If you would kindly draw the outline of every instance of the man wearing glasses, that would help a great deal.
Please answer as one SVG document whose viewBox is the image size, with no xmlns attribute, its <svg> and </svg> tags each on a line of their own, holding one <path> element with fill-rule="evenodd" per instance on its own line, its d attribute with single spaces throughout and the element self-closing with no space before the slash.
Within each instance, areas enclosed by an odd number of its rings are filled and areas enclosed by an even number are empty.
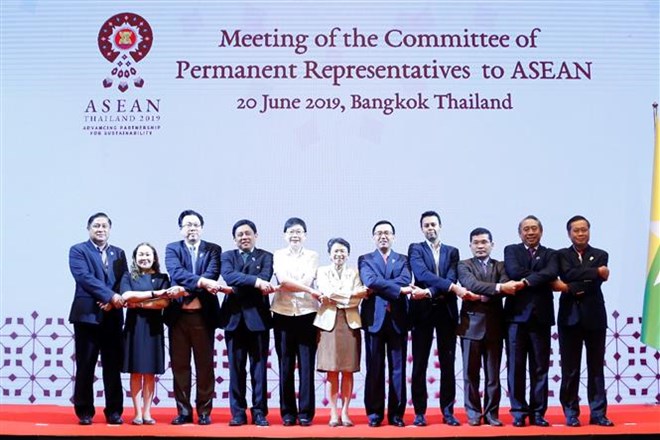
<svg viewBox="0 0 660 440">
<path fill-rule="evenodd" d="M 398 427 L 405 427 L 403 419 L 406 405 L 406 361 L 408 324 L 407 320 L 408 302 L 407 295 L 412 293 L 411 278 L 406 256 L 395 252 L 391 249 L 395 236 L 395 229 L 393 224 L 385 219 L 376 223 L 372 229 L 373 238 L 377 249 L 371 253 L 360 256 L 358 260 L 359 273 L 364 285 L 371 290 L 370 295 L 362 301 L 361 318 L 365 333 L 366 363 L 365 394 L 364 403 L 370 427 L 379 427 L 384 419 L 385 385 L 385 357 L 387 352 L 389 375 L 388 410 L 387 415 L 389 424 Z"/>
<path fill-rule="evenodd" d="M 193 353 L 196 367 L 196 408 L 199 425 L 211 425 L 212 400 L 214 393 L 215 376 L 213 366 L 214 341 L 215 331 L 219 322 L 219 302 L 216 294 L 221 291 L 225 292 L 230 290 L 219 285 L 221 247 L 216 244 L 200 240 L 204 224 L 202 215 L 192 210 L 185 210 L 179 215 L 178 224 L 184 240 L 168 244 L 166 248 L 166 266 L 173 283 L 185 288 L 185 293 L 176 295 L 165 313 L 165 320 L 169 327 L 170 357 L 174 380 L 174 392 L 178 415 L 172 420 L 172 424 L 179 425 L 193 422 L 191 400 L 191 352 Z"/>
</svg>

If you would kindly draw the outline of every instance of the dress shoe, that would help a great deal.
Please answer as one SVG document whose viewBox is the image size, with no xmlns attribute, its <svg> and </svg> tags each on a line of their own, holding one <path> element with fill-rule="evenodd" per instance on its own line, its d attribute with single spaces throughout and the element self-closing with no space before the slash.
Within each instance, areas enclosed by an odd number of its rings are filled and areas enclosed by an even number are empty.
<svg viewBox="0 0 660 440">
<path fill-rule="evenodd" d="M 233 426 L 231 427 L 246 425 L 247 423 L 247 418 L 236 417 L 232 417 L 229 422 L 229 426 Z"/>
<path fill-rule="evenodd" d="M 132 421 L 131 423 L 134 425 L 143 425 L 144 422 L 142 418 L 140 417 L 135 417 Z"/>
<path fill-rule="evenodd" d="M 566 426 L 569 427 L 577 427 L 581 426 L 579 419 L 575 416 L 570 416 L 566 418 Z"/>
<path fill-rule="evenodd" d="M 354 426 L 354 422 L 348 417 L 346 416 L 342 416 L 342 419 L 341 424 L 345 427 L 350 427 Z"/>
<path fill-rule="evenodd" d="M 264 414 L 258 413 L 253 416 L 253 418 L 252 423 L 257 426 L 264 427 L 265 427 L 269 426 L 269 422 Z"/>
<path fill-rule="evenodd" d="M 481 421 L 480 418 L 469 418 L 468 421 L 468 425 L 471 426 L 479 426 L 481 425 Z"/>
<path fill-rule="evenodd" d="M 460 422 L 451 414 L 445 414 L 447 415 L 443 416 L 443 423 L 448 425 L 451 426 L 460 426 Z"/>
<path fill-rule="evenodd" d="M 171 422 L 172 425 L 180 425 L 188 423 L 192 423 L 192 416 L 177 415 Z"/>
<path fill-rule="evenodd" d="M 87 426 L 88 425 L 92 425 L 92 417 L 90 416 L 83 416 L 79 418 L 79 425 Z"/>
<path fill-rule="evenodd" d="M 611 427 L 615 424 L 609 420 L 606 416 L 601 416 L 599 417 L 594 417 L 590 419 L 590 425 L 595 425 L 607 427 Z"/>
<path fill-rule="evenodd" d="M 297 425 L 296 424 L 296 419 L 294 418 L 286 417 L 288 418 L 283 418 L 282 422 L 283 426 L 289 427 Z"/>
<path fill-rule="evenodd" d="M 396 416 L 389 420 L 389 425 L 395 426 L 398 427 L 405 427 L 405 424 L 402 418 L 398 416 Z"/>
<path fill-rule="evenodd" d="M 144 418 L 143 420 L 143 424 L 146 425 L 155 425 L 156 423 L 155 419 L 151 418 Z"/>
<path fill-rule="evenodd" d="M 382 423 L 382 420 L 379 418 L 371 418 L 370 420 L 369 418 L 368 426 L 371 427 L 380 427 Z"/>
<path fill-rule="evenodd" d="M 542 427 L 549 427 L 550 423 L 540 415 L 534 415 L 536 416 L 530 418 L 530 425 L 532 425 Z"/>
<path fill-rule="evenodd" d="M 427 422 L 424 414 L 416 414 L 412 425 L 421 427 L 423 426 L 427 426 Z"/>
<path fill-rule="evenodd" d="M 505 425 L 496 417 L 492 416 L 484 416 L 484 423 L 493 426 L 500 427 Z"/>
<path fill-rule="evenodd" d="M 308 427 L 312 425 L 312 420 L 307 418 L 301 417 L 298 420 L 299 423 L 301 427 Z"/>
<path fill-rule="evenodd" d="M 201 425 L 210 425 L 212 422 L 210 415 L 206 414 L 201 414 L 203 415 L 199 415 L 198 420 L 198 424 Z"/>
<path fill-rule="evenodd" d="M 515 427 L 524 427 L 526 426 L 525 417 L 514 417 L 512 425 Z"/>
<path fill-rule="evenodd" d="M 122 425 L 123 423 L 123 419 L 118 415 L 115 415 L 108 417 L 106 420 L 108 424 L 113 425 Z"/>
</svg>

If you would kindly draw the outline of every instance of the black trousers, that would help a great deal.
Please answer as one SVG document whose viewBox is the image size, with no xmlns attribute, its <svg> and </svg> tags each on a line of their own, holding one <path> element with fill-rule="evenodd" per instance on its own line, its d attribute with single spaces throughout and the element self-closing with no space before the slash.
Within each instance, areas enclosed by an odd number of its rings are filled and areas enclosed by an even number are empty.
<svg viewBox="0 0 660 440">
<path fill-rule="evenodd" d="M 206 323 L 201 312 L 191 313 L 183 312 L 174 324 L 169 330 L 170 347 L 170 358 L 174 381 L 174 394 L 178 414 L 186 417 L 192 416 L 191 395 L 191 384 L 192 378 L 191 353 L 194 357 L 196 370 L 196 410 L 198 415 L 210 415 L 212 408 L 212 402 L 214 395 L 215 375 L 213 366 L 214 344 L 215 329 Z"/>
<path fill-rule="evenodd" d="M 247 386 L 247 372 L 246 368 L 248 359 L 250 363 L 250 373 L 252 392 L 252 417 L 257 414 L 268 415 L 267 398 L 267 371 L 269 334 L 268 330 L 255 332 L 249 331 L 243 320 L 234 331 L 225 331 L 225 339 L 227 346 L 230 380 L 230 389 L 229 398 L 232 417 L 242 419 L 246 418 L 247 402 L 246 398 Z"/>
<path fill-rule="evenodd" d="M 589 405 L 591 418 L 598 418 L 606 415 L 607 407 L 607 395 L 605 387 L 604 372 L 605 343 L 606 339 L 606 329 L 588 330 L 577 324 L 577 326 L 559 326 L 559 342 L 561 359 L 562 379 L 560 387 L 560 400 L 565 416 L 579 416 L 580 412 L 578 391 L 579 391 L 582 348 L 584 344 L 586 351 L 587 375 L 587 397 Z"/>
<path fill-rule="evenodd" d="M 295 420 L 296 418 L 312 420 L 315 414 L 315 362 L 317 346 L 317 329 L 313 324 L 316 313 L 297 316 L 287 316 L 274 313 L 273 319 L 275 342 L 275 346 L 279 361 L 280 379 L 280 412 L 283 420 Z M 299 374 L 299 389 L 298 406 L 296 405 L 294 373 L 297 359 Z"/>
<path fill-rule="evenodd" d="M 92 324 L 74 323 L 76 369 L 73 402 L 76 415 L 80 418 L 85 417 L 93 417 L 95 413 L 93 385 L 96 365 L 100 353 L 101 357 L 105 404 L 104 415 L 108 418 L 123 415 L 123 391 L 121 381 L 121 370 L 123 351 L 123 341 L 121 324 L 119 320 L 108 319 L 98 325 Z"/>
</svg>

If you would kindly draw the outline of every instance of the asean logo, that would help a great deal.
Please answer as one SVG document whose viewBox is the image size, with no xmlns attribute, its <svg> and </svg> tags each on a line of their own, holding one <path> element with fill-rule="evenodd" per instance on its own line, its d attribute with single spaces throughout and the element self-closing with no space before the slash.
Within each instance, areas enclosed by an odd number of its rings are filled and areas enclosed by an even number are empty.
<svg viewBox="0 0 660 440">
<path fill-rule="evenodd" d="M 142 88 L 145 81 L 139 76 L 136 66 L 149 52 L 153 43 L 153 35 L 151 27 L 147 21 L 137 14 L 125 12 L 115 15 L 106 21 L 99 30 L 98 41 L 99 49 L 104 58 L 114 65 L 110 76 L 103 80 L 103 86 L 110 89 L 117 79 L 117 88 L 122 92 L 128 90 L 130 81 L 135 87 Z"/>
</svg>

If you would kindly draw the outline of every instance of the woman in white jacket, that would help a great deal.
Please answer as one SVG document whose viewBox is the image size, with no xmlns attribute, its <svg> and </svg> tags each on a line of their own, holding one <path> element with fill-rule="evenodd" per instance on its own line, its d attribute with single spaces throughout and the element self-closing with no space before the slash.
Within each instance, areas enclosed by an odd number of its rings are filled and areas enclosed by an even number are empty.
<svg viewBox="0 0 660 440">
<path fill-rule="evenodd" d="M 361 323 L 358 307 L 361 299 L 367 295 L 368 289 L 362 285 L 357 269 L 346 267 L 345 264 L 350 253 L 350 244 L 342 238 L 334 238 L 328 241 L 328 251 L 333 264 L 318 268 L 316 278 L 317 290 L 321 292 L 321 306 L 313 323 L 321 330 L 317 354 L 317 370 L 327 372 L 327 380 L 330 385 L 330 426 L 353 426 L 348 411 L 353 389 L 353 373 L 360 370 L 361 346 L 361 336 L 360 331 Z M 341 388 L 342 404 L 341 417 L 339 417 L 337 405 L 339 389 L 339 375 L 340 371 L 342 375 Z"/>
</svg>

